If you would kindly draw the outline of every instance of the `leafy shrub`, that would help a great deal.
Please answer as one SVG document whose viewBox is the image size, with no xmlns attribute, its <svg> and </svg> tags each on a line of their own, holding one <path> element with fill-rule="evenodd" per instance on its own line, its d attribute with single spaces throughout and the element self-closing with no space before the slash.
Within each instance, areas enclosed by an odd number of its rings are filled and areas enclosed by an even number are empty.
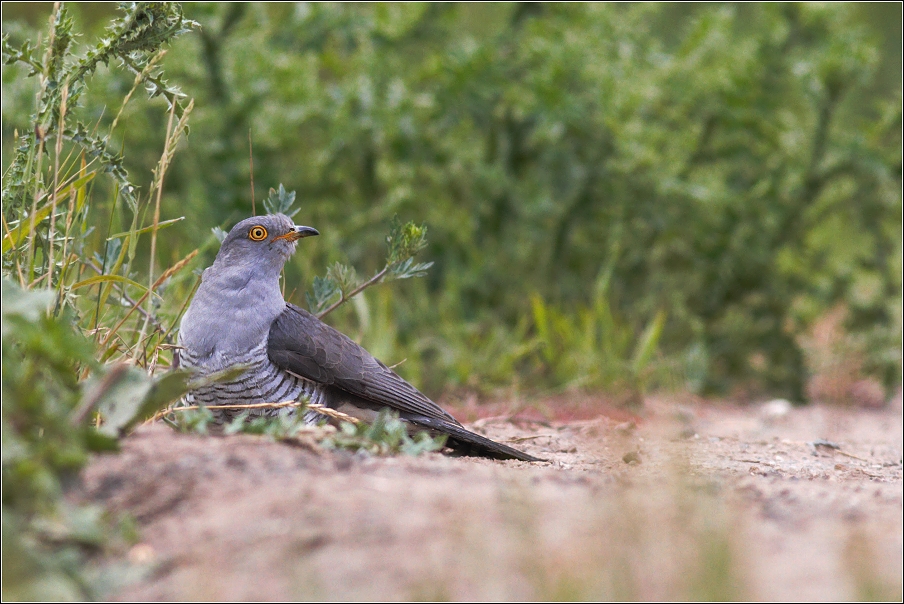
<svg viewBox="0 0 904 604">
<path fill-rule="evenodd" d="M 372 6 L 187 5 L 188 16 L 205 24 L 196 36 L 185 36 L 161 63 L 200 101 L 192 115 L 193 138 L 169 173 L 162 219 L 186 212 L 193 218 L 159 234 L 173 263 L 195 242 L 208 262 L 216 247 L 208 229 L 249 215 L 249 183 L 284 183 L 299 194 L 304 222 L 318 227 L 324 236 L 297 255 L 287 270 L 288 295 L 301 302 L 315 274 L 338 261 L 374 275 L 382 268 L 382 228 L 396 213 L 431 227 L 431 275 L 386 305 L 371 293 L 329 319 L 386 352 L 387 361 L 408 359 L 400 370 L 435 393 L 450 385 L 507 381 L 541 389 L 597 381 L 576 351 L 560 372 L 535 372 L 542 359 L 530 301 L 536 296 L 572 318 L 596 304 L 595 282 L 611 274 L 606 301 L 636 342 L 661 310 L 667 315 L 653 362 L 679 368 L 696 388 L 723 392 L 739 387 L 802 398 L 807 373 L 798 338 L 839 302 L 852 307 L 848 328 L 874 342 L 862 367 L 890 387 L 900 382 L 900 350 L 890 352 L 884 334 L 900 332 L 900 78 L 879 82 L 884 65 L 876 42 L 856 5 L 714 5 L 687 9 L 662 5 Z M 153 169 L 166 127 L 159 111 L 131 104 L 123 113 L 135 124 L 128 137 L 130 173 Z M 95 73 L 97 97 L 80 99 L 102 125 L 114 119 L 98 110 L 130 88 L 130 78 L 112 71 Z M 177 276 L 168 290 L 182 299 L 190 292 L 190 280 Z M 4 94 L 23 98 L 21 78 L 4 80 Z M 5 123 L 19 123 L 15 106 L 5 105 Z M 129 218 L 105 206 L 102 213 L 129 225 Z M 381 318 L 372 315 L 367 332 L 361 318 L 380 307 Z"/>
<path fill-rule="evenodd" d="M 193 6 L 187 10 L 206 27 L 167 58 L 167 68 L 187 80 L 202 103 L 193 120 L 196 136 L 168 193 L 196 211 L 188 231 L 248 214 L 249 132 L 253 143 L 255 182 L 284 182 L 299 193 L 305 223 L 319 227 L 324 237 L 301 252 L 286 271 L 294 284 L 338 260 L 374 274 L 380 267 L 380 226 L 399 213 L 431 227 L 431 242 L 425 252 L 435 264 L 424 285 L 407 285 L 414 294 L 389 302 L 397 335 L 388 360 L 408 358 L 401 371 L 425 378 L 433 392 L 460 381 L 458 367 L 469 365 L 478 384 L 512 366 L 522 385 L 541 388 L 597 381 L 576 350 L 560 345 L 574 369 L 568 376 L 534 372 L 535 363 L 500 359 L 500 365 L 470 363 L 475 344 L 519 351 L 538 334 L 539 325 L 522 325 L 535 295 L 573 318 L 596 303 L 594 284 L 610 272 L 607 302 L 636 342 L 661 310 L 668 315 L 659 342 L 666 363 L 687 366 L 699 388 L 724 392 L 738 386 L 786 394 L 802 401 L 807 372 L 797 337 L 839 301 L 857 302 L 849 324 L 858 332 L 895 330 L 900 284 L 900 79 L 878 88 L 879 48 L 852 5 L 713 5 L 687 11 L 665 5 L 563 5 L 521 6 Z M 900 357 L 883 354 L 864 366 L 891 386 L 899 381 Z M 360 328 L 358 311 L 330 317 L 346 329 Z M 386 338 L 361 332 L 365 342 Z"/>
<path fill-rule="evenodd" d="M 116 530 L 100 508 L 68 505 L 61 496 L 91 453 L 117 449 L 117 437 L 184 391 L 187 377 L 178 371 L 157 379 L 151 378 L 168 334 L 150 301 L 185 261 L 157 274 L 151 260 L 147 287 L 137 283 L 134 263 L 137 243 L 143 233 L 151 233 L 152 258 L 158 230 L 168 225 L 159 221 L 159 204 L 150 229 L 141 226 L 153 196 L 143 201 L 108 138 L 79 119 L 79 106 L 91 78 L 101 66 L 117 60 L 137 77 L 121 105 L 125 106 L 137 86 L 145 84 L 151 97 L 162 96 L 170 103 L 171 129 L 150 191 L 158 191 L 192 105 L 178 106 L 179 93 L 166 84 L 155 64 L 160 46 L 193 25 L 175 6 L 158 3 L 123 5 L 123 17 L 112 22 L 105 37 L 81 56 L 75 55 L 73 22 L 65 6 L 56 7 L 42 49 L 27 40 L 13 47 L 4 31 L 3 63 L 26 67 L 25 78 L 37 83 L 36 106 L 15 142 L 16 150 L 3 175 L 2 385 L 3 599 L 79 600 L 100 595 L 83 574 L 85 554 L 107 545 Z M 131 214 L 131 226 L 126 233 L 112 234 L 99 247 L 92 239 L 93 186 L 100 179 L 112 185 L 114 203 L 122 201 Z M 137 325 L 123 327 L 132 316 L 138 317 Z M 95 299 L 84 295 L 96 287 Z"/>
<path fill-rule="evenodd" d="M 75 507 L 62 500 L 63 489 L 74 480 L 91 453 L 117 450 L 117 439 L 95 429 L 95 409 L 101 409 L 112 419 L 111 406 L 121 406 L 118 416 L 123 423 L 110 423 L 114 436 L 117 428 L 142 417 L 149 397 L 121 398 L 123 384 L 137 381 L 128 370 L 102 368 L 94 358 L 95 346 L 75 329 L 68 317 L 53 317 L 48 311 L 53 302 L 53 291 L 23 291 L 4 278 L 2 282 L 2 447 L 3 599 L 24 600 L 78 600 L 99 595 L 80 573 L 84 553 L 106 546 L 117 533 L 113 523 L 92 506 Z M 79 382 L 78 376 L 88 370 L 103 376 L 92 382 Z M 154 389 L 149 377 L 138 371 L 148 389 Z"/>
</svg>

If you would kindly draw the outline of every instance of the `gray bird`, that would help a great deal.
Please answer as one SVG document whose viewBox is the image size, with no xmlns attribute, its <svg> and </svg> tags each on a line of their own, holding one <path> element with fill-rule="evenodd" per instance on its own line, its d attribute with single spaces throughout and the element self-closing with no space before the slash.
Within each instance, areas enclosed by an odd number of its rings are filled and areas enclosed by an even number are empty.
<svg viewBox="0 0 904 604">
<path fill-rule="evenodd" d="M 320 234 L 313 227 L 297 226 L 284 214 L 251 217 L 238 223 L 227 235 L 212 266 L 204 271 L 201 283 L 181 323 L 176 363 L 206 376 L 241 363 L 249 368 L 238 378 L 196 389 L 186 396 L 186 402 L 214 407 L 225 404 L 274 403 L 308 397 L 310 401 L 371 422 L 383 408 L 391 408 L 413 429 L 448 435 L 447 445 L 463 453 L 501 459 L 542 460 L 464 429 L 458 421 L 347 336 L 324 323 L 310 313 L 284 300 L 278 280 L 285 262 L 294 254 L 299 239 Z M 326 417 L 309 409 L 304 420 L 313 424 Z M 231 416 L 225 411 L 217 415 L 222 420 Z M 280 413 L 272 409 L 258 412 Z"/>
</svg>

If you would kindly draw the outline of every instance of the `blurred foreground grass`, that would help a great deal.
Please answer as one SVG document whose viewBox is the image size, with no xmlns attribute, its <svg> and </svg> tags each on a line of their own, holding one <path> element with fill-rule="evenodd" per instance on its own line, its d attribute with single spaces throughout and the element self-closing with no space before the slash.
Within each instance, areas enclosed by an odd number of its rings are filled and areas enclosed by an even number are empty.
<svg viewBox="0 0 904 604">
<path fill-rule="evenodd" d="M 780 394 L 854 400 L 864 391 L 881 403 L 901 379 L 901 87 L 875 85 L 882 59 L 870 30 L 852 24 L 848 5 L 711 6 L 692 13 L 672 33 L 668 6 L 513 5 L 482 8 L 462 5 L 191 5 L 185 8 L 169 3 L 125 3 L 101 35 L 78 38 L 82 8 L 57 6 L 45 28 L 3 21 L 3 517 L 4 559 L 4 596 L 51 598 L 92 596 L 78 569 L 82 554 L 102 546 L 100 516 L 78 529 L 58 498 L 92 451 L 115 448 L 115 437 L 184 389 L 182 377 L 151 378 L 168 367 L 177 323 L 218 243 L 211 229 L 247 216 L 259 189 L 285 181 L 298 193 L 305 220 L 325 233 L 316 246 L 306 246 L 286 271 L 287 296 L 300 302 L 307 285 L 314 306 L 355 289 L 345 262 L 374 275 L 382 268 L 385 225 L 397 214 L 428 224 L 432 235 L 425 251 L 434 264 L 426 279 L 407 282 L 405 296 L 372 289 L 330 318 L 405 375 L 433 394 L 449 389 L 608 390 L 637 405 L 649 388 Z M 719 538 L 700 551 L 724 557 Z M 427 267 L 408 263 L 403 277 Z"/>
<path fill-rule="evenodd" d="M 117 593 L 121 599 L 394 600 L 512 601 L 536 600 L 777 601 L 848 599 L 895 599 L 900 593 L 900 420 L 892 414 L 824 407 L 792 410 L 784 423 L 765 423 L 742 410 L 696 406 L 690 412 L 700 437 L 685 436 L 688 418 L 677 416 L 683 407 L 662 399 L 657 409 L 677 414 L 655 414 L 632 430 L 606 418 L 566 423 L 524 422 L 516 426 L 502 417 L 473 425 L 493 438 L 517 442 L 554 460 L 546 465 L 433 456 L 377 459 L 287 447 L 246 436 L 207 442 L 159 429 L 144 429 L 126 444 L 121 457 L 92 465 L 86 477 L 88 495 L 142 515 L 142 547 L 151 554 L 147 577 Z M 817 455 L 799 438 L 834 426 L 847 437 L 843 451 L 852 457 L 824 450 Z M 130 471 L 136 464 L 146 469 L 141 475 Z"/>
</svg>

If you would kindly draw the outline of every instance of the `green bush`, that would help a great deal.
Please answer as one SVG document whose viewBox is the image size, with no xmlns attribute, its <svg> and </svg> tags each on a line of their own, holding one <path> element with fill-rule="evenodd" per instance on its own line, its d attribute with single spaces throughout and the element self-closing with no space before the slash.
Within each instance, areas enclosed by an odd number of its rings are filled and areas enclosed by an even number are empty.
<svg viewBox="0 0 904 604">
<path fill-rule="evenodd" d="M 579 330 L 581 313 L 598 303 L 595 284 L 608 275 L 606 301 L 634 345 L 661 311 L 667 318 L 651 362 L 670 367 L 689 388 L 724 392 L 736 387 L 802 398 L 808 367 L 798 342 L 817 319 L 839 304 L 851 308 L 848 329 L 866 340 L 867 370 L 890 387 L 900 383 L 901 75 L 879 80 L 889 69 L 861 8 L 853 5 L 711 5 L 687 9 L 666 5 L 360 5 L 190 4 L 184 10 L 204 27 L 179 39 L 161 64 L 196 100 L 191 133 L 167 175 L 161 218 L 190 217 L 159 236 L 166 243 L 163 262 L 173 263 L 197 246 L 208 263 L 217 248 L 209 227 L 230 225 L 251 212 L 251 144 L 258 211 L 267 188 L 282 181 L 299 195 L 301 221 L 317 227 L 324 236 L 305 245 L 287 269 L 287 294 L 300 303 L 314 278 L 338 260 L 371 275 L 382 267 L 382 234 L 394 214 L 429 226 L 432 238 L 424 254 L 435 263 L 425 281 L 406 284 L 406 295 L 383 300 L 374 292 L 330 318 L 391 361 L 408 360 L 399 370 L 434 394 L 448 387 L 517 384 L 540 389 L 603 383 L 585 348 L 565 346 L 578 335 L 563 336 L 555 346 L 572 359 L 549 371 L 531 305 L 536 296 L 570 318 L 566 323 Z M 131 125 L 108 140 L 111 149 L 128 149 L 123 165 L 134 175 L 153 169 L 166 134 L 163 106 L 131 104 L 122 113 Z M 106 125 L 133 76 L 99 70 L 80 112 Z M 91 224 L 127 230 L 130 216 L 108 203 L 93 206 Z M 21 108 L 5 104 L 4 127 L 29 130 Z M 21 78 L 4 74 L 4 96 L 26 99 Z M 190 293 L 190 280 L 176 278 L 168 293 L 181 298 Z M 109 234 L 98 227 L 95 244 Z M 4 129 L 4 149 L 13 132 Z"/>
<path fill-rule="evenodd" d="M 62 497 L 92 453 L 117 449 L 117 437 L 186 390 L 186 378 L 180 371 L 157 379 L 151 378 L 169 331 L 151 300 L 184 263 L 157 274 L 151 261 L 147 287 L 136 282 L 135 247 L 142 234 L 151 233 L 153 249 L 157 231 L 168 226 L 155 215 L 152 228 L 141 228 L 151 201 L 140 199 L 118 154 L 110 149 L 108 134 L 83 124 L 79 102 L 97 68 L 115 60 L 138 75 L 133 85 L 148 84 L 152 96 L 167 97 L 174 119 L 151 190 L 158 190 L 191 106 L 179 107 L 177 92 L 167 87 L 152 63 L 162 44 L 191 25 L 173 5 L 125 5 L 123 17 L 113 22 L 101 42 L 81 56 L 73 51 L 74 24 L 64 6 L 55 11 L 41 48 L 26 41 L 13 47 L 4 33 L 3 62 L 26 69 L 19 86 L 35 85 L 34 106 L 3 174 L 2 311 L 2 449 L 3 599 L 21 600 L 79 600 L 98 596 L 99 583 L 85 578 L 86 555 L 111 545 L 118 531 L 99 507 L 71 505 Z M 113 234 L 100 245 L 92 237 L 95 182 L 103 181 L 131 214 L 131 226 L 125 233 Z"/>
<path fill-rule="evenodd" d="M 48 291 L 24 292 L 5 279 L 2 283 L 2 450 L 3 598 L 17 600 L 80 600 L 95 594 L 79 573 L 83 550 L 100 546 L 105 541 L 104 534 L 109 528 L 94 508 L 73 508 L 61 500 L 64 487 L 74 479 L 92 451 L 116 449 L 116 440 L 99 433 L 90 422 L 78 378 L 81 371 L 97 367 L 92 343 L 74 330 L 68 320 L 49 317 L 46 312 L 53 299 L 53 293 Z"/>
<path fill-rule="evenodd" d="M 298 194 L 299 220 L 322 231 L 287 266 L 288 298 L 323 311 L 358 288 L 355 272 L 394 279 L 420 275 L 429 265 L 412 263 L 418 251 L 434 263 L 424 279 L 405 281 L 405 295 L 370 289 L 329 317 L 381 358 L 433 395 L 447 388 L 602 389 L 637 397 L 648 387 L 682 385 L 693 390 L 785 393 L 801 401 L 809 364 L 799 344 L 825 316 L 842 316 L 859 368 L 891 387 L 901 384 L 901 77 L 862 18 L 876 7 L 798 4 L 762 5 L 559 4 L 475 5 L 189 4 L 124 3 L 114 16 L 107 7 L 62 6 L 40 34 L 22 22 L 3 21 L 2 362 L 3 598 L 74 599 L 95 595 L 81 574 L 85 553 L 102 545 L 105 521 L 96 509 L 66 507 L 60 493 L 92 452 L 114 448 L 115 437 L 186 388 L 184 376 L 148 377 L 169 363 L 174 331 L 197 282 L 196 271 L 210 263 L 218 245 L 211 227 L 227 227 L 253 210 L 293 202 L 283 186 L 269 198 L 260 193 L 279 182 Z M 383 423 L 337 432 L 333 446 L 422 451 L 441 443 L 410 439 L 389 417 Z M 386 257 L 386 228 L 401 246 Z M 163 77 L 163 69 L 195 99 L 193 103 Z M 203 413 L 186 419 L 196 428 L 207 421 Z"/>
</svg>

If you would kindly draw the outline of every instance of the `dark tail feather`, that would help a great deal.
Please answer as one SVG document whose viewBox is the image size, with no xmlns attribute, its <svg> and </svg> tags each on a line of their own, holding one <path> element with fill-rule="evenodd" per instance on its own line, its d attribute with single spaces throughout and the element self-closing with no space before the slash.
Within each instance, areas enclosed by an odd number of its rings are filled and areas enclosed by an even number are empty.
<svg viewBox="0 0 904 604">
<path fill-rule="evenodd" d="M 508 446 L 467 430 L 462 427 L 448 423 L 428 420 L 431 428 L 448 435 L 449 439 L 447 445 L 464 455 L 488 457 L 495 459 L 514 459 L 531 462 L 544 461 L 548 460 L 535 457 Z"/>
</svg>

